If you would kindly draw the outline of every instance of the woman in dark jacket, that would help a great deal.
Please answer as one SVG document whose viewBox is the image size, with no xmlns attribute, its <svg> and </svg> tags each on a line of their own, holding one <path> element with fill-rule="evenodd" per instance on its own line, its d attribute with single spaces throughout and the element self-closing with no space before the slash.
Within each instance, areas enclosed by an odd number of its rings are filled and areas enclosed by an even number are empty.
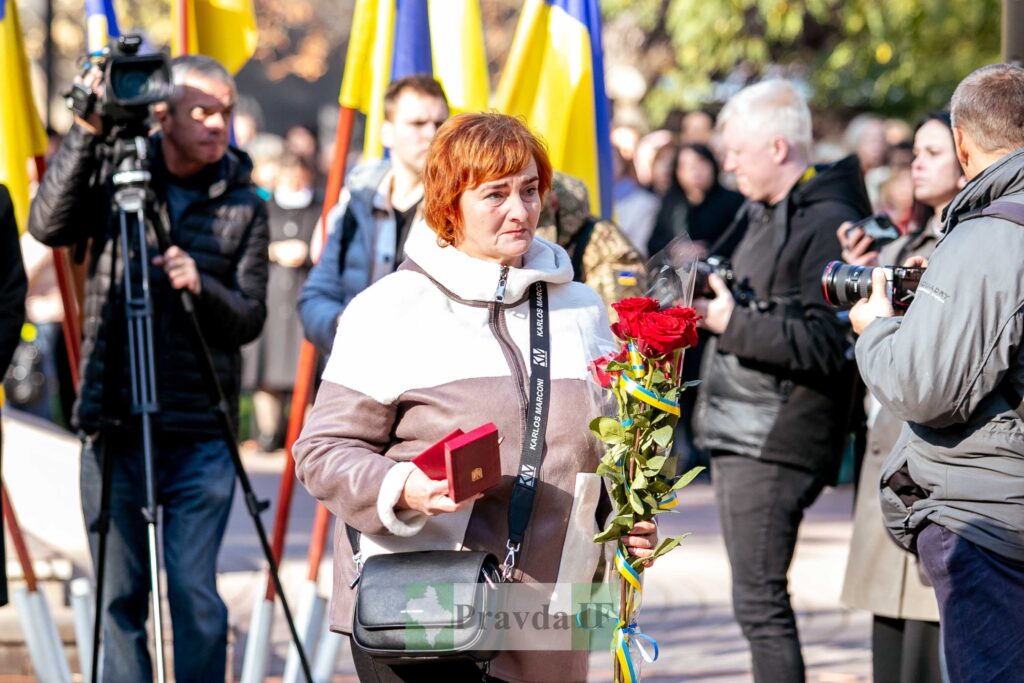
<svg viewBox="0 0 1024 683">
<path fill-rule="evenodd" d="M 743 197 L 737 192 L 727 189 L 720 184 L 718 163 L 710 149 L 703 144 L 686 144 L 679 149 L 672 178 L 672 185 L 664 197 L 648 247 L 648 253 L 652 255 L 664 248 L 672 239 L 682 234 L 688 235 L 690 239 L 704 248 L 714 243 L 731 223 L 743 201 Z"/>
<path fill-rule="evenodd" d="M 293 387 L 302 334 L 297 309 L 297 300 L 312 264 L 309 252 L 309 244 L 321 212 L 321 204 L 314 191 L 315 170 L 300 157 L 289 154 L 281 158 L 278 178 L 273 197 L 268 203 L 270 241 L 268 249 L 270 263 L 267 292 L 267 320 L 261 337 L 245 350 L 245 367 L 244 386 L 254 390 L 254 413 L 260 448 L 265 452 L 284 446 L 285 415 L 284 407 Z"/>
</svg>

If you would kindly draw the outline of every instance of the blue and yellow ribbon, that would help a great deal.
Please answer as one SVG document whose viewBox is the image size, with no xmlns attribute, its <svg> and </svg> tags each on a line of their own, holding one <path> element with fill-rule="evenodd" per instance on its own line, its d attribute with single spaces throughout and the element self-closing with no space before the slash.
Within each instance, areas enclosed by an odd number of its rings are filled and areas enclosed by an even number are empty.
<svg viewBox="0 0 1024 683">
<path fill-rule="evenodd" d="M 638 379 L 646 376 L 646 365 L 642 356 L 634 343 L 628 343 L 628 353 L 631 369 L 631 375 Z"/>
<path fill-rule="evenodd" d="M 658 509 L 661 510 L 669 510 L 678 506 L 679 501 L 675 491 L 671 491 L 659 502 Z"/>
<path fill-rule="evenodd" d="M 657 660 L 659 655 L 659 648 L 656 640 L 641 632 L 636 622 L 628 624 L 620 621 L 616 629 L 617 633 L 616 656 L 619 661 L 621 670 L 627 683 L 637 683 L 640 679 L 629 649 L 630 640 L 634 638 L 638 640 L 637 644 L 643 658 L 649 663 Z M 639 640 L 646 640 L 652 645 L 654 651 L 652 656 L 641 644 Z"/>
<path fill-rule="evenodd" d="M 646 404 L 661 410 L 677 417 L 681 415 L 679 403 L 660 397 L 654 392 L 638 384 L 633 377 L 628 376 L 624 372 L 619 378 L 619 382 L 623 389 L 630 395 Z"/>
<path fill-rule="evenodd" d="M 637 593 L 641 592 L 642 588 L 639 575 L 636 571 L 629 563 L 621 548 L 617 548 L 616 553 L 616 566 L 618 571 Z"/>
</svg>

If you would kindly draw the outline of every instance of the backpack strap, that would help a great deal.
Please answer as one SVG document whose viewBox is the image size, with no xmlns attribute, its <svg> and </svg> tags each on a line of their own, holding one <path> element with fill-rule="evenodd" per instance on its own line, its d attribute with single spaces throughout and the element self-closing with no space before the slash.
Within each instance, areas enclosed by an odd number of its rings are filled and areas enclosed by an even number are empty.
<svg viewBox="0 0 1024 683">
<path fill-rule="evenodd" d="M 358 223 L 351 209 L 350 203 L 343 215 L 341 230 L 341 240 L 338 264 L 338 272 L 341 273 L 344 271 L 348 250 L 359 228 Z"/>
<path fill-rule="evenodd" d="M 588 217 L 582 227 L 572 239 L 569 246 L 571 247 L 571 264 L 573 269 L 574 281 L 579 282 L 584 282 L 585 275 L 583 265 L 583 259 L 584 253 L 596 226 L 597 222 L 593 217 Z"/>
</svg>

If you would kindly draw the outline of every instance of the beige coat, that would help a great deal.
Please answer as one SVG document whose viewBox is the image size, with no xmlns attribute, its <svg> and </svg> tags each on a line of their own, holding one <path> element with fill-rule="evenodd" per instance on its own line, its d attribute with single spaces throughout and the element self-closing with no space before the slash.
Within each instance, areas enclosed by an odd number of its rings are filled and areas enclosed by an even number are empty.
<svg viewBox="0 0 1024 683">
<path fill-rule="evenodd" d="M 923 582 L 916 557 L 899 546 L 890 538 L 884 526 L 878 496 L 880 470 L 902 428 L 902 423 L 869 397 L 869 424 L 868 439 L 860 476 L 854 518 L 854 527 L 841 597 L 842 604 L 855 609 L 864 609 L 883 617 L 929 621 L 939 621 L 936 599 L 932 588 Z M 906 235 L 882 251 L 881 262 L 887 264 L 914 255 L 929 255 L 934 248 L 937 238 L 930 228 L 926 233 Z"/>
</svg>

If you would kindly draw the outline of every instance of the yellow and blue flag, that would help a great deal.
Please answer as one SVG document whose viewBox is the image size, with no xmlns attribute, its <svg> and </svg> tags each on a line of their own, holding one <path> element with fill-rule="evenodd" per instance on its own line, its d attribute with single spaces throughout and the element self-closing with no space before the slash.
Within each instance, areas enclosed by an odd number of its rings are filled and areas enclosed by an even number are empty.
<svg viewBox="0 0 1024 683">
<path fill-rule="evenodd" d="M 17 223 L 21 231 L 25 229 L 29 205 L 29 185 L 28 162 L 35 157 L 45 155 L 47 147 L 46 134 L 34 102 L 28 64 L 15 0 L 0 0 L 0 82 L 3 86 L 3 94 L 0 98 L 0 182 L 7 186 L 12 198 Z"/>
<path fill-rule="evenodd" d="M 612 214 L 612 164 L 610 134 L 610 109 L 605 89 L 600 12 L 597 0 L 526 0 L 496 95 L 496 107 L 504 113 L 524 116 L 529 126 L 545 139 L 554 169 L 580 178 L 588 185 L 592 213 L 608 219 Z"/>
<path fill-rule="evenodd" d="M 111 39 L 118 39 L 121 35 L 112 0 L 86 0 L 85 4 L 86 18 L 86 41 L 87 49 L 90 55 L 99 55 L 108 45 Z"/>
<path fill-rule="evenodd" d="M 253 0 L 172 0 L 172 19 L 173 23 L 172 50 L 173 56 L 196 53 L 206 55 L 218 61 L 232 74 L 237 73 L 254 54 L 258 43 L 258 33 Z"/>
<path fill-rule="evenodd" d="M 379 131 L 383 122 L 383 97 L 389 82 L 418 73 L 432 74 L 443 86 L 453 113 L 484 110 L 488 107 L 489 91 L 486 55 L 478 0 L 357 0 L 352 25 L 339 101 L 342 106 L 362 111 L 367 117 L 364 150 L 366 158 L 380 158 L 383 154 Z"/>
</svg>

